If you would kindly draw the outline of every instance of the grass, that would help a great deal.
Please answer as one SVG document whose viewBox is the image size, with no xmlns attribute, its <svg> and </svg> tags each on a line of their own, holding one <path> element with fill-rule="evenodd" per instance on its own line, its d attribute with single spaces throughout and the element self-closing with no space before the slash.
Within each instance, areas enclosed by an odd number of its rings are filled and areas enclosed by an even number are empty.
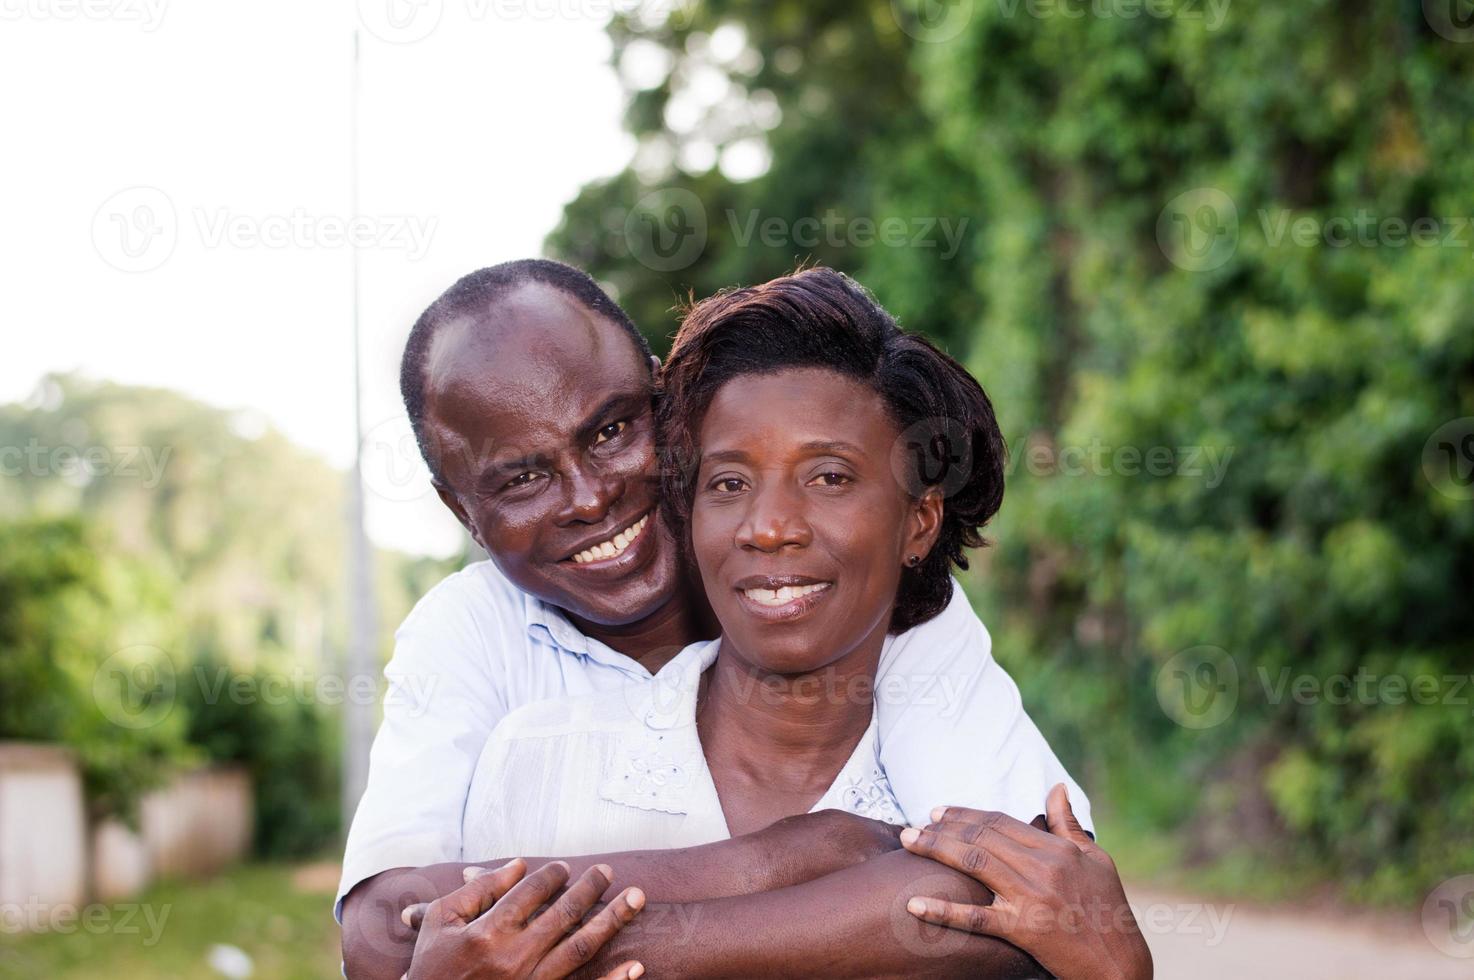
<svg viewBox="0 0 1474 980">
<path fill-rule="evenodd" d="M 0 978 L 47 978 L 53 980 L 164 978 L 216 980 L 222 976 L 209 965 L 210 949 L 218 943 L 238 947 L 253 960 L 253 977 L 312 980 L 340 977 L 338 928 L 331 915 L 334 879 L 317 866 L 248 865 L 208 881 L 163 883 L 132 899 L 85 908 L 80 918 L 64 924 L 70 933 L 0 934 Z M 3 924 L 13 928 L 16 912 Z"/>
</svg>

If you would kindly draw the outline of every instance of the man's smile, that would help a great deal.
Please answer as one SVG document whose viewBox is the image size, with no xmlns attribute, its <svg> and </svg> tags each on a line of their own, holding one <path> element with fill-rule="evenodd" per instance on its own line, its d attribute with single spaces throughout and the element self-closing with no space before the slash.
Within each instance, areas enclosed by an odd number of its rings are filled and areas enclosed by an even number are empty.
<svg viewBox="0 0 1474 980">
<path fill-rule="evenodd" d="M 641 518 L 609 538 L 585 546 L 565 560 L 581 565 L 601 563 L 619 558 L 639 539 L 649 523 L 651 514 L 648 510 Z"/>
</svg>

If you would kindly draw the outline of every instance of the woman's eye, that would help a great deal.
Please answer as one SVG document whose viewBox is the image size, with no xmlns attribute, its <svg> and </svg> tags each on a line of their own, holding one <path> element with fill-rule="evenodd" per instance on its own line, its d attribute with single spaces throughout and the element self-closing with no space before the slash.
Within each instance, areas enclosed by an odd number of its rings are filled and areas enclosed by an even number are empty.
<svg viewBox="0 0 1474 980">
<path fill-rule="evenodd" d="M 715 491 L 719 493 L 736 493 L 741 491 L 745 485 L 742 480 L 734 477 L 720 479 L 714 482 L 712 486 Z"/>
<path fill-rule="evenodd" d="M 836 471 L 827 471 L 816 476 L 810 483 L 826 486 L 839 486 L 851 482 L 851 478 L 847 475 Z"/>
<path fill-rule="evenodd" d="M 608 424 L 597 431 L 593 445 L 597 445 L 612 439 L 620 435 L 628 426 L 628 421 L 619 421 Z"/>
</svg>

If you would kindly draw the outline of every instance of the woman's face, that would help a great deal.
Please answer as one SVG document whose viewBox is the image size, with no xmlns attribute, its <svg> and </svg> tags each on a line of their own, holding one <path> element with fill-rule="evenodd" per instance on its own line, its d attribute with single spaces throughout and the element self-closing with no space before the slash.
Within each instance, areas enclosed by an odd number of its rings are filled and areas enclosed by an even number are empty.
<svg viewBox="0 0 1474 980">
<path fill-rule="evenodd" d="M 693 546 L 702 581 L 729 646 L 759 669 L 782 674 L 809 672 L 838 661 L 869 637 L 885 634 L 906 556 L 925 555 L 935 539 L 942 511 L 939 497 L 911 498 L 892 473 L 891 454 L 900 435 L 880 396 L 860 382 L 828 369 L 806 368 L 737 378 L 717 390 L 699 430 L 701 456 L 691 521 Z"/>
</svg>

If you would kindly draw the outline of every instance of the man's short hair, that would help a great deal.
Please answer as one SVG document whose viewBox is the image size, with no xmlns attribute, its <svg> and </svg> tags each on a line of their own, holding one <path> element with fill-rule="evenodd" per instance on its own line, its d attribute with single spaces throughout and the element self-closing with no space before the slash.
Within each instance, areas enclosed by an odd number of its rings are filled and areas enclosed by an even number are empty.
<svg viewBox="0 0 1474 980">
<path fill-rule="evenodd" d="M 431 304 L 418 319 L 410 332 L 401 361 L 400 385 L 403 402 L 423 457 L 436 483 L 445 483 L 434 454 L 430 450 L 426 429 L 425 410 L 426 360 L 435 336 L 443 324 L 466 317 L 485 319 L 507 295 L 526 284 L 539 283 L 552 287 L 582 304 L 585 308 L 620 327 L 630 337 L 648 370 L 652 349 L 627 314 L 587 273 L 565 263 L 544 259 L 520 259 L 481 269 L 462 277 Z"/>
</svg>

